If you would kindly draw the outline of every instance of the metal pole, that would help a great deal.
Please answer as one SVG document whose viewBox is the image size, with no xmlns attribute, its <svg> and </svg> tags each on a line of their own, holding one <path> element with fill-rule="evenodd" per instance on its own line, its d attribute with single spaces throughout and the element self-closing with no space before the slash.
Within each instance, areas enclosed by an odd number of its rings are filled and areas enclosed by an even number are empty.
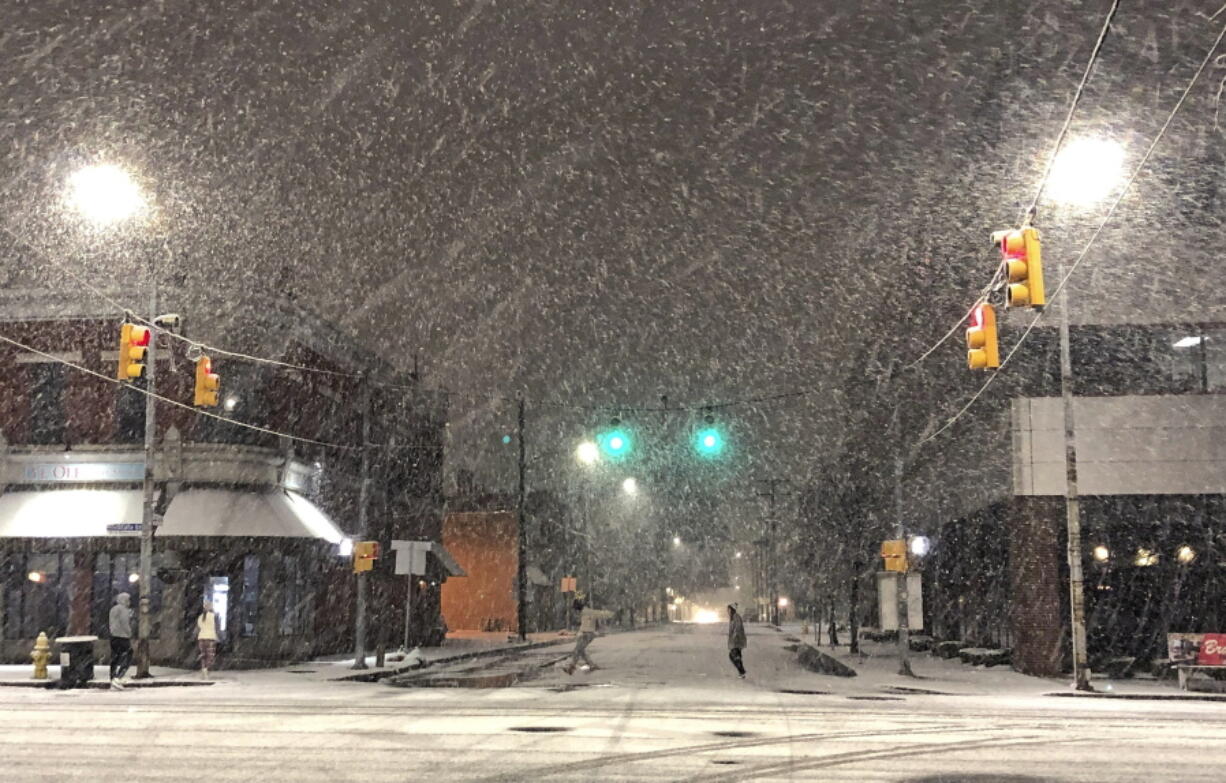
<svg viewBox="0 0 1226 783">
<path fill-rule="evenodd" d="M 136 679 L 150 678 L 151 652 L 149 648 L 151 633 L 153 526 L 155 507 L 155 487 L 156 411 L 155 404 L 158 330 L 154 327 L 150 332 L 150 338 L 145 360 L 146 389 L 148 393 L 145 398 L 143 498 L 139 572 L 139 602 L 137 668 Z M 156 319 L 157 307 L 156 280 L 152 285 L 149 308 L 150 317 Z"/>
<path fill-rule="evenodd" d="M 407 578 L 405 624 L 404 631 L 404 648 L 407 655 L 409 649 L 411 621 L 414 593 L 414 584 L 416 577 L 413 573 L 409 573 Z"/>
<path fill-rule="evenodd" d="M 898 609 L 899 617 L 898 642 L 900 661 L 899 675 L 915 676 L 911 668 L 909 657 L 908 576 L 909 570 L 898 573 Z M 902 486 L 904 471 L 904 461 L 901 454 L 895 454 L 895 471 L 894 492 L 896 521 L 895 526 L 895 536 L 900 540 L 906 541 L 905 527 L 903 520 L 903 495 Z"/>
<path fill-rule="evenodd" d="M 517 619 L 519 637 L 521 641 L 526 640 L 526 534 L 525 511 L 525 445 L 524 441 L 525 421 L 525 404 L 522 397 L 518 400 L 517 415 L 518 455 L 517 524 Z"/>
<path fill-rule="evenodd" d="M 1088 664 L 1082 560 L 1080 511 L 1079 506 L 1073 399 L 1073 373 L 1070 348 L 1069 305 L 1068 291 L 1066 287 L 1061 290 L 1059 304 L 1060 316 L 1059 329 L 1060 343 L 1061 389 L 1063 403 L 1066 474 L 1067 555 L 1070 578 L 1070 600 L 1074 677 L 1075 689 L 1081 691 L 1092 691 Z M 1058 264 L 1056 280 L 1063 280 L 1063 266 Z"/>
<path fill-rule="evenodd" d="M 365 375 L 359 381 L 362 387 L 361 394 L 361 449 L 358 520 L 359 540 L 366 540 L 368 536 L 368 516 L 367 511 L 369 487 L 369 456 L 371 391 Z M 355 647 L 355 660 L 352 669 L 363 670 L 367 668 L 366 662 L 367 610 L 369 585 L 368 580 L 369 572 L 364 571 L 357 573 L 356 582 Z"/>
</svg>

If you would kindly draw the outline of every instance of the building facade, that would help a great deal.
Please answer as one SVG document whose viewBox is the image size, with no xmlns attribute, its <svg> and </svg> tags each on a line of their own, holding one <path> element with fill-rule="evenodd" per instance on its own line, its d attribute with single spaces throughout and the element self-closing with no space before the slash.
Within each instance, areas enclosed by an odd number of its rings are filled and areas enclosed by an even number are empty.
<svg viewBox="0 0 1226 783">
<path fill-rule="evenodd" d="M 290 302 L 261 310 L 262 326 L 242 351 L 317 371 L 213 357 L 225 401 L 214 420 L 190 410 L 193 376 L 189 342 L 162 337 L 158 350 L 157 392 L 188 407 L 158 402 L 154 471 L 156 506 L 151 613 L 151 656 L 156 663 L 187 664 L 192 658 L 194 619 L 203 600 L 213 601 L 223 630 L 222 666 L 261 665 L 353 650 L 354 582 L 346 543 L 357 538 L 379 540 L 387 551 L 396 539 L 440 540 L 442 511 L 442 451 L 446 397 L 423 389 L 419 379 L 363 352 L 354 341 Z M 144 394 L 83 371 L 114 377 L 120 317 L 33 290 L 7 293 L 0 305 L 0 332 L 31 350 L 6 345 L 0 351 L 0 659 L 23 662 L 36 635 L 95 634 L 105 648 L 106 614 L 119 591 L 139 594 L 139 539 L 142 516 Z M 370 645 L 401 643 L 409 585 L 386 557 L 371 576 Z M 438 637 L 438 588 L 447 576 L 446 559 L 432 558 L 409 619 L 415 642 Z M 359 510 L 362 478 L 367 479 L 365 530 Z M 237 426 L 239 422 L 304 439 L 297 440 Z M 372 437 L 363 461 L 363 418 Z"/>
</svg>

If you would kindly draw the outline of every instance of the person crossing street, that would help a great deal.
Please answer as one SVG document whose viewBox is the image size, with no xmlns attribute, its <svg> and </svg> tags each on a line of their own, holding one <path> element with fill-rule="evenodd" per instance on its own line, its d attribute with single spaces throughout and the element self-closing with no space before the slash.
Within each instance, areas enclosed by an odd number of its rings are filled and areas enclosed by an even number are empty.
<svg viewBox="0 0 1226 783">
<path fill-rule="evenodd" d="M 561 668 L 569 675 L 573 674 L 577 665 L 581 660 L 588 666 L 589 670 L 595 670 L 599 668 L 587 654 L 587 648 L 596 636 L 597 620 L 613 618 L 613 612 L 605 610 L 600 610 L 587 606 L 582 598 L 576 598 L 573 604 L 574 610 L 580 614 L 579 636 L 569 662 Z"/>
<path fill-rule="evenodd" d="M 739 678 L 746 679 L 746 671 L 743 663 L 742 650 L 747 647 L 747 638 L 742 619 L 739 614 L 735 604 L 728 604 L 729 617 L 728 638 L 729 658 L 737 670 Z"/>
</svg>

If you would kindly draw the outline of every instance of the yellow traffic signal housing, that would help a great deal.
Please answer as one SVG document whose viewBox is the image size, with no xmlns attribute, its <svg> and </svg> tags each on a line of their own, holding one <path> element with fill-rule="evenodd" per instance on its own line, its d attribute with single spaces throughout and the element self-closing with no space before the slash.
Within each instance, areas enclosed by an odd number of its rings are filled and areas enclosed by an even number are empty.
<svg viewBox="0 0 1226 783">
<path fill-rule="evenodd" d="M 202 355 L 196 362 L 194 405 L 200 407 L 216 407 L 219 403 L 220 376 L 212 371 L 210 358 Z"/>
<path fill-rule="evenodd" d="M 1000 362 L 997 329 L 994 309 L 991 304 L 981 303 L 971 311 L 970 326 L 966 331 L 968 367 L 973 370 L 1000 367 Z"/>
<path fill-rule="evenodd" d="M 374 562 L 379 556 L 379 543 L 376 541 L 360 541 L 353 544 L 353 569 L 355 573 L 373 570 Z"/>
<path fill-rule="evenodd" d="M 125 381 L 134 380 L 143 377 L 145 370 L 144 360 L 151 340 L 151 333 L 149 328 L 135 325 L 130 323 L 124 323 L 121 328 L 117 373 L 117 379 Z"/>
<path fill-rule="evenodd" d="M 885 571 L 904 572 L 908 571 L 907 550 L 907 541 L 902 539 L 883 541 L 881 547 L 881 555 L 884 560 Z"/>
<path fill-rule="evenodd" d="M 1008 307 L 1042 307 L 1046 304 L 1039 232 L 1036 228 L 1028 226 L 1018 230 L 1000 231 L 992 234 L 992 241 L 1001 249 L 1008 285 L 1006 302 Z"/>
</svg>

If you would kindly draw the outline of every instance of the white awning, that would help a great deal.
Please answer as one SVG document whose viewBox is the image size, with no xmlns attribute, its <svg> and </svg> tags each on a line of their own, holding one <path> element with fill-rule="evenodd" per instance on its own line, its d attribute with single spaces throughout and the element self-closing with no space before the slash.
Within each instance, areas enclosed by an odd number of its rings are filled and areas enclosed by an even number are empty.
<svg viewBox="0 0 1226 783">
<path fill-rule="evenodd" d="M 316 538 L 336 544 L 345 536 L 318 507 L 305 497 L 290 491 L 257 492 L 234 490 L 192 489 L 179 492 L 172 501 L 157 536 L 206 536 Z M 70 538 L 138 535 L 142 518 L 142 491 L 122 489 L 50 489 L 10 492 L 0 495 L 0 538 Z"/>
<path fill-rule="evenodd" d="M 136 490 L 89 489 L 54 489 L 48 490 L 7 492 L 0 496 L 0 538 L 53 538 L 104 537 L 108 535 L 108 526 L 126 525 L 139 527 L 142 519 L 142 491 Z"/>
<path fill-rule="evenodd" d="M 178 493 L 171 502 L 162 525 L 158 531 L 158 536 L 210 536 L 317 538 L 336 544 L 345 536 L 321 510 L 305 497 L 290 491 L 257 493 L 232 490 L 192 489 Z"/>
</svg>

